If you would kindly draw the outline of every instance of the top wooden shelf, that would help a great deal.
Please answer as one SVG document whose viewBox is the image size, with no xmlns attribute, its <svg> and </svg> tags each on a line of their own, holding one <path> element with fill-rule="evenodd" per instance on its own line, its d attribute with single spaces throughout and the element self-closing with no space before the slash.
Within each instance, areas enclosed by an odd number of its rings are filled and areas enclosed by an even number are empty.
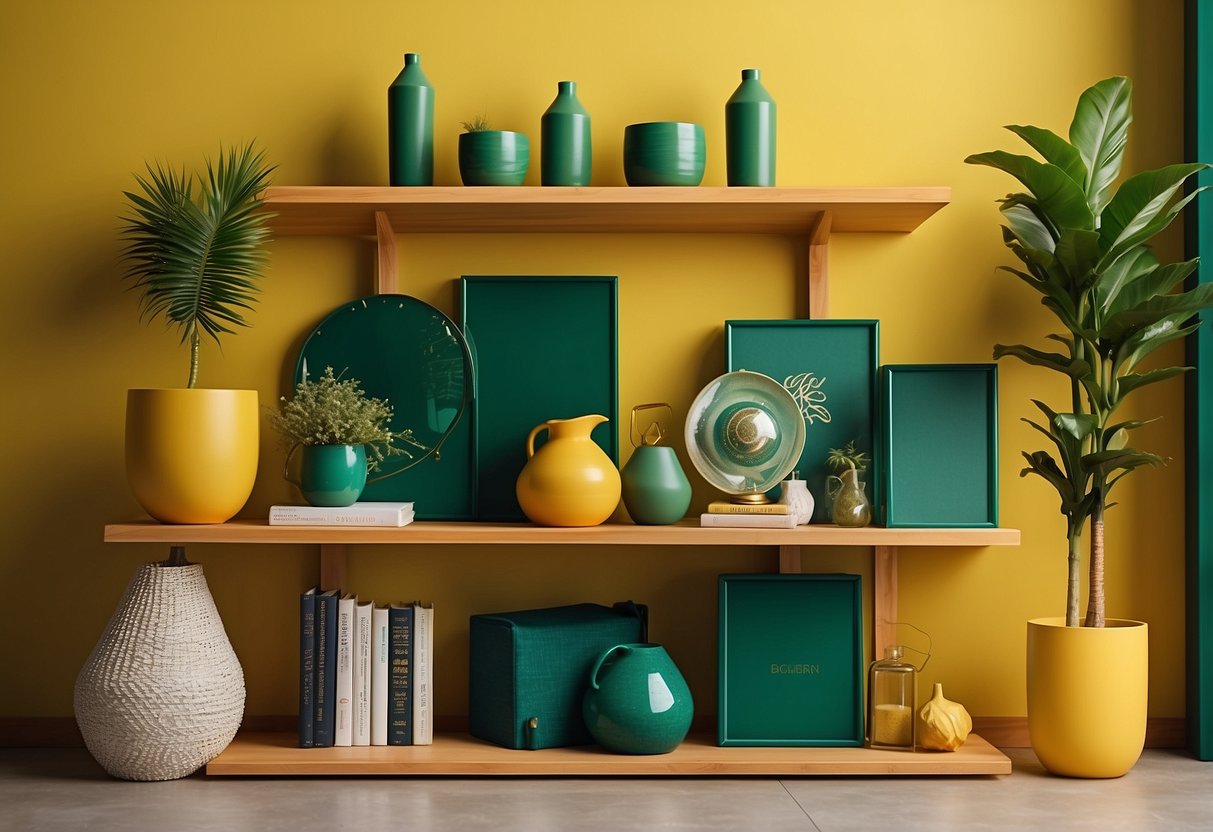
<svg viewBox="0 0 1213 832">
<path fill-rule="evenodd" d="M 646 232 L 815 234 L 828 213 L 827 232 L 911 232 L 951 200 L 950 187 L 747 188 L 727 187 L 417 187 L 288 186 L 267 188 L 263 203 L 277 214 L 271 225 L 278 235 L 373 235 L 376 230 L 376 212 L 385 214 L 395 233 L 494 232 Z"/>
<path fill-rule="evenodd" d="M 401 528 L 330 526 L 271 526 L 264 520 L 236 520 L 214 525 L 173 525 L 147 521 L 106 525 L 104 535 L 105 542 L 186 544 L 195 543 L 233 543 L 468 544 L 535 544 L 821 546 L 965 546 L 1020 545 L 1020 531 L 1013 528 L 939 528 L 889 529 L 877 527 L 846 528 L 829 525 L 812 525 L 789 529 L 702 528 L 695 519 L 668 526 L 643 526 L 627 524 L 608 524 L 579 528 L 551 528 L 522 523 L 497 523 L 418 521 Z"/>
</svg>

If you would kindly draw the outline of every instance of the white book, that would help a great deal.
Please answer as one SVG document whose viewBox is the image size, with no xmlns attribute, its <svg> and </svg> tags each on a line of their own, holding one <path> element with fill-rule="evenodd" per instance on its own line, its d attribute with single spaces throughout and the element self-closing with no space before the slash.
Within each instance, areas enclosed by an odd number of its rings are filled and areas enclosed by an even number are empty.
<svg viewBox="0 0 1213 832">
<path fill-rule="evenodd" d="M 356 502 L 348 507 L 320 507 L 304 505 L 271 505 L 269 516 L 269 525 L 323 525 L 401 527 L 410 523 L 414 519 L 413 502 Z"/>
<path fill-rule="evenodd" d="M 414 606 L 414 614 L 413 717 L 413 745 L 431 745 L 433 741 L 433 606 L 416 602 Z"/>
<path fill-rule="evenodd" d="M 335 721 L 334 746 L 351 746 L 353 733 L 353 642 L 356 599 L 353 595 L 346 594 L 341 597 L 338 604 Z"/>
<path fill-rule="evenodd" d="M 701 518 L 701 527 L 736 527 L 759 528 L 795 528 L 797 524 L 795 515 L 787 514 L 730 514 L 702 513 Z"/>
<path fill-rule="evenodd" d="M 356 602 L 355 612 L 353 656 L 353 746 L 370 746 L 371 676 L 372 612 L 373 602 Z"/>
<path fill-rule="evenodd" d="M 373 608 L 371 626 L 371 694 L 370 698 L 371 726 L 370 740 L 372 745 L 387 745 L 388 709 L 388 684 L 390 665 L 388 607 L 378 607 Z"/>
</svg>

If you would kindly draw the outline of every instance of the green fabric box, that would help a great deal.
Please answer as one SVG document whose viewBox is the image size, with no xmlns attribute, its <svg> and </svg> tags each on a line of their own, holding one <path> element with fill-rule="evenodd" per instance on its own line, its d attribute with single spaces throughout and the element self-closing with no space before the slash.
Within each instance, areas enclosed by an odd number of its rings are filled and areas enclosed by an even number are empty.
<svg viewBox="0 0 1213 832">
<path fill-rule="evenodd" d="M 644 642 L 647 638 L 647 607 L 623 601 L 611 607 L 592 604 L 470 616 L 469 727 L 471 735 L 513 749 L 536 749 L 593 743 L 582 721 L 581 704 L 593 663 L 607 649 L 618 644 Z"/>
</svg>

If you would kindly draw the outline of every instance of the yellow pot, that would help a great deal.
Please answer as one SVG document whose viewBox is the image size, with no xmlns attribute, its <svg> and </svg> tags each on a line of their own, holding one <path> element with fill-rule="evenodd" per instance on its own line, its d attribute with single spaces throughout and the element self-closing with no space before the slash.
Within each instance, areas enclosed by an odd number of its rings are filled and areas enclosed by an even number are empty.
<svg viewBox="0 0 1213 832">
<path fill-rule="evenodd" d="M 552 419 L 534 428 L 528 437 L 526 447 L 528 461 L 516 482 L 516 496 L 523 511 L 531 521 L 540 525 L 573 527 L 598 525 L 609 518 L 619 502 L 621 491 L 620 475 L 611 459 L 591 439 L 592 428 L 609 420 L 598 414 L 570 419 Z M 536 452 L 533 446 L 538 434 L 546 430 L 549 440 Z"/>
<path fill-rule="evenodd" d="M 128 391 L 126 422 L 126 465 L 128 481 L 138 502 L 154 518 L 164 523 L 209 524 L 224 522 L 236 514 L 251 494 L 257 471 L 259 444 L 258 392 L 248 390 L 180 389 L 133 389 Z"/>
<path fill-rule="evenodd" d="M 1028 721 L 1032 747 L 1043 766 L 1055 774 L 1074 777 L 1099 778 L 1121 777 L 1136 763 L 1144 744 L 1148 687 L 1148 626 L 1142 622 L 1108 618 L 1106 628 L 1065 627 L 1063 618 L 1042 618 L 1028 621 L 1027 656 Z"/>
</svg>

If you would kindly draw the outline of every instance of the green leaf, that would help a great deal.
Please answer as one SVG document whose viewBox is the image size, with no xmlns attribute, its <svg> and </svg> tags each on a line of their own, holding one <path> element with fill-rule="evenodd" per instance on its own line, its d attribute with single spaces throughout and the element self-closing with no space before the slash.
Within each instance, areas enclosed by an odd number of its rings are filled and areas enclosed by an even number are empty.
<svg viewBox="0 0 1213 832">
<path fill-rule="evenodd" d="M 1213 305 L 1213 283 L 1205 283 L 1185 292 L 1156 296 L 1135 306 L 1112 315 L 1100 328 L 1099 337 L 1113 344 L 1118 344 L 1125 338 L 1134 334 L 1140 329 L 1156 324 L 1171 316 L 1188 315 Z"/>
<path fill-rule="evenodd" d="M 1145 274 L 1126 286 L 1108 306 L 1107 311 L 1112 314 L 1134 308 L 1157 296 L 1167 295 L 1196 270 L 1199 261 L 1195 258 L 1188 261 L 1161 266 Z"/>
<path fill-rule="evenodd" d="M 1201 324 L 1199 320 L 1188 326 L 1182 326 L 1183 322 L 1191 317 L 1187 312 L 1168 317 L 1140 329 L 1127 338 L 1118 349 L 1114 361 L 1114 373 L 1128 373 L 1143 359 L 1155 350 L 1167 343 L 1182 338 L 1198 330 Z"/>
<path fill-rule="evenodd" d="M 1089 276 L 1101 257 L 1100 236 L 1098 232 L 1079 229 L 1065 229 L 1058 242 L 1054 253 L 1056 261 L 1061 263 L 1070 277 L 1070 286 L 1082 287 L 1088 282 Z"/>
<path fill-rule="evenodd" d="M 1147 385 L 1163 381 L 1182 374 L 1193 369 L 1193 367 L 1169 367 L 1149 371 L 1144 373 L 1130 373 L 1122 376 L 1114 383 L 1116 398 L 1113 404 L 1117 404 L 1135 390 Z"/>
<path fill-rule="evenodd" d="M 1126 77 L 1113 77 L 1101 81 L 1085 91 L 1080 97 L 1069 131 L 1070 142 L 1076 147 L 1088 172 L 1088 178 L 1084 184 L 1085 198 L 1092 213 L 1098 217 L 1108 200 L 1108 190 L 1119 175 L 1130 122 L 1132 121 L 1131 104 L 1132 84 Z"/>
<path fill-rule="evenodd" d="M 1115 470 L 1122 470 L 1127 471 L 1148 465 L 1154 467 L 1165 465 L 1167 459 L 1158 455 L 1129 448 L 1100 451 L 1084 456 L 1082 462 L 1087 466 L 1105 476 Z"/>
<path fill-rule="evenodd" d="M 998 151 L 967 156 L 965 163 L 991 166 L 1009 173 L 1026 186 L 1035 198 L 1045 217 L 1056 229 L 1073 228 L 1095 230 L 1095 221 L 1082 188 L 1064 173 L 1062 169 L 1050 164 L 1043 164 L 1030 157 Z"/>
<path fill-rule="evenodd" d="M 1104 444 L 1106 450 L 1119 450 L 1127 447 L 1128 435 L 1128 431 L 1123 429 L 1108 432 L 1108 437 Z"/>
<path fill-rule="evenodd" d="M 1029 452 L 1021 452 L 1028 462 L 1028 467 L 1020 471 L 1021 477 L 1031 474 L 1036 474 L 1052 484 L 1061 498 L 1063 508 L 1061 513 L 1066 514 L 1066 506 L 1072 505 L 1075 501 L 1074 493 L 1070 482 L 1051 455 L 1044 451 Z"/>
<path fill-rule="evenodd" d="M 1092 370 L 1086 361 L 1076 360 L 1068 356 L 1057 353 L 1049 353 L 1022 345 L 1007 345 L 995 344 L 993 356 L 996 360 L 1009 355 L 1018 358 L 1026 363 L 1055 370 L 1073 378 L 1079 378 Z"/>
<path fill-rule="evenodd" d="M 1048 129 L 1027 125 L 1006 125 L 1007 129 L 1019 136 L 1035 149 L 1046 161 L 1062 170 L 1067 176 L 1081 186 L 1087 181 L 1088 171 L 1077 148 Z"/>
<path fill-rule="evenodd" d="M 1055 247 L 1055 241 L 1049 229 L 1030 206 L 1021 202 L 1012 203 L 1008 201 L 999 207 L 1009 229 L 1026 248 L 1037 251 L 1052 253 Z"/>
<path fill-rule="evenodd" d="M 1064 431 L 1073 438 L 1080 441 L 1088 437 L 1094 432 L 1098 425 L 1097 419 L 1089 414 L 1058 413 L 1053 416 L 1053 424 L 1060 430 Z"/>
<path fill-rule="evenodd" d="M 1105 309 L 1113 301 L 1125 286 L 1157 267 L 1159 261 L 1146 246 L 1138 245 L 1127 250 L 1113 262 L 1105 264 L 1095 288 L 1095 303 L 1098 308 Z"/>
<path fill-rule="evenodd" d="M 1123 182 L 1102 213 L 1099 233 L 1106 248 L 1110 249 L 1124 240 L 1139 234 L 1157 218 L 1189 177 L 1208 166 L 1200 163 L 1188 163 L 1171 165 L 1137 174 Z"/>
<path fill-rule="evenodd" d="M 1121 256 L 1127 251 L 1143 243 L 1147 242 L 1167 228 L 1188 203 L 1209 186 L 1195 189 L 1174 203 L 1161 214 L 1155 217 L 1139 230 L 1132 234 L 1123 234 L 1104 256 L 1098 268 L 1102 271 L 1107 269 Z"/>
</svg>

